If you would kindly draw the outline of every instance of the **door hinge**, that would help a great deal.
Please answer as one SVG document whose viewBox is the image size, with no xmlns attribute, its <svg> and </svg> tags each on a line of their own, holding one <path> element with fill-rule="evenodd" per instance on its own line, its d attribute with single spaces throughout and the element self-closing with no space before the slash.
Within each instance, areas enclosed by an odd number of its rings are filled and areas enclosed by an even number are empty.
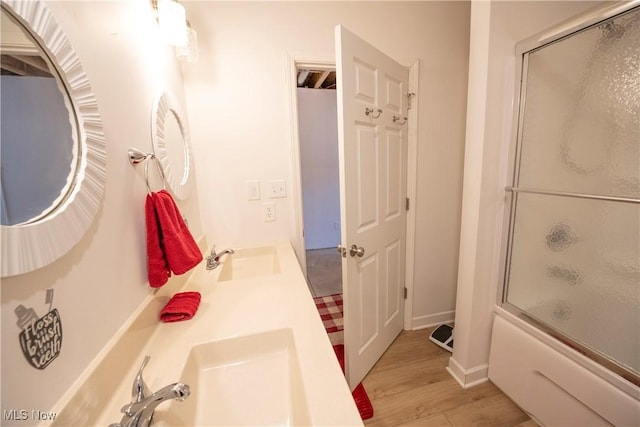
<svg viewBox="0 0 640 427">
<path fill-rule="evenodd" d="M 407 196 L 406 201 L 406 211 L 409 211 L 410 205 L 410 200 Z"/>
<path fill-rule="evenodd" d="M 408 295 L 408 290 L 405 286 L 404 288 L 404 299 L 407 299 Z"/>
<path fill-rule="evenodd" d="M 407 98 L 407 108 L 408 110 L 412 108 L 412 99 L 415 95 L 415 93 L 414 92 L 410 92 L 406 94 Z"/>
</svg>

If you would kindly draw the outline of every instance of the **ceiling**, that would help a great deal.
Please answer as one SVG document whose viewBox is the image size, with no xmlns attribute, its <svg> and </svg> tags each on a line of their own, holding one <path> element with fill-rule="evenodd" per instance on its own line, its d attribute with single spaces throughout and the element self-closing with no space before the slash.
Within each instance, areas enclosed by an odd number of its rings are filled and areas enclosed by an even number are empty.
<svg viewBox="0 0 640 427">
<path fill-rule="evenodd" d="M 35 76 L 42 77 L 52 77 L 47 64 L 40 56 L 23 55 L 15 54 L 9 54 L 1 53 L 1 75 Z"/>
<path fill-rule="evenodd" d="M 22 28 L 15 23 L 3 10 L 0 19 L 0 28 L 1 32 L 0 41 L 0 51 L 1 75 L 37 76 L 42 77 L 52 77 L 47 63 L 41 56 L 40 50 L 36 47 L 32 40 L 26 35 Z"/>
<path fill-rule="evenodd" d="M 335 70 L 322 70 L 303 68 L 298 70 L 297 79 L 297 87 L 300 88 L 327 89 L 336 90 L 336 74 Z"/>
</svg>

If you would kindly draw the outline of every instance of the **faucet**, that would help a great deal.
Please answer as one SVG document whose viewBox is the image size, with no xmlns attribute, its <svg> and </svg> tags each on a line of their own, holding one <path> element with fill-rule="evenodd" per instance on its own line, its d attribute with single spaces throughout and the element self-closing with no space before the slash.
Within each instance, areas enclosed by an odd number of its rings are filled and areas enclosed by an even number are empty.
<svg viewBox="0 0 640 427">
<path fill-rule="evenodd" d="M 216 268 L 220 265 L 220 258 L 227 254 L 234 254 L 234 249 L 226 249 L 218 254 L 215 251 L 215 247 L 213 247 L 209 256 L 206 257 L 207 262 L 206 267 L 207 270 L 212 270 Z"/>
<path fill-rule="evenodd" d="M 142 377 L 142 371 L 151 357 L 146 356 L 134 380 L 132 391 L 132 402 L 122 407 L 121 412 L 124 414 L 120 423 L 113 423 L 108 427 L 149 427 L 156 407 L 164 401 L 173 400 L 184 401 L 190 394 L 190 389 L 188 385 L 181 383 L 176 383 L 168 385 L 157 391 L 149 395 L 149 390 Z"/>
</svg>

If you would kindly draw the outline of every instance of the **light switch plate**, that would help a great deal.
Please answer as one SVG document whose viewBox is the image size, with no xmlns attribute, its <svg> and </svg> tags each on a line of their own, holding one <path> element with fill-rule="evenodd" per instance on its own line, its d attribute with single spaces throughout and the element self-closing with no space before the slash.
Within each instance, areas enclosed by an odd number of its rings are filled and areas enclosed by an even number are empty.
<svg viewBox="0 0 640 427">
<path fill-rule="evenodd" d="M 247 200 L 260 200 L 260 182 L 258 181 L 247 181 Z"/>
</svg>

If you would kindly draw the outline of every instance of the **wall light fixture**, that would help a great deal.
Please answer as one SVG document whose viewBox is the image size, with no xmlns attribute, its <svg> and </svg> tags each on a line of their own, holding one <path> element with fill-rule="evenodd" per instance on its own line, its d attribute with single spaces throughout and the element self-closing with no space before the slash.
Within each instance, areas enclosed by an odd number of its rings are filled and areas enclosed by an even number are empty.
<svg viewBox="0 0 640 427">
<path fill-rule="evenodd" d="M 185 8 L 176 0 L 151 0 L 152 5 L 157 14 L 158 25 L 164 41 L 176 48 L 176 54 L 179 59 L 188 62 L 196 62 L 198 57 L 197 34 L 186 19 L 186 15 Z"/>
<path fill-rule="evenodd" d="M 158 22 L 162 36 L 166 43 L 175 46 L 183 46 L 188 44 L 188 40 L 185 8 L 175 0 L 158 0 L 155 2 Z"/>
<path fill-rule="evenodd" d="M 183 61 L 190 62 L 197 62 L 198 58 L 198 53 L 197 34 L 190 24 L 187 20 L 187 28 L 188 44 L 181 46 L 176 46 L 176 54 L 179 59 Z"/>
</svg>

